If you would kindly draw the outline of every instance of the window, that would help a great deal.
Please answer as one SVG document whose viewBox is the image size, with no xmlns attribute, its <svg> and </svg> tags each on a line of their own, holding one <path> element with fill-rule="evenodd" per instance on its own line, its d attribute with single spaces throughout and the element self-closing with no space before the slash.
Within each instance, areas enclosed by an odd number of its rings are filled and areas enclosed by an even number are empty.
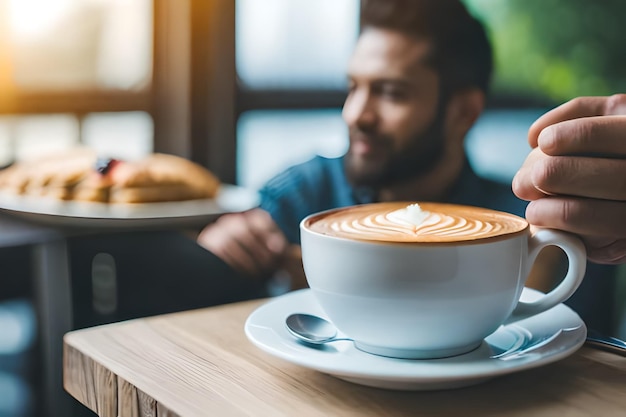
<svg viewBox="0 0 626 417">
<path fill-rule="evenodd" d="M 305 0 L 236 0 L 236 68 L 238 77 L 237 180 L 240 185 L 256 189 L 272 176 L 286 167 L 310 158 L 316 153 L 330 157 L 343 154 L 347 146 L 347 132 L 340 115 L 346 92 L 346 67 L 358 34 L 359 0 L 317 0 L 313 2 Z"/>
<path fill-rule="evenodd" d="M 345 98 L 345 67 L 358 34 L 359 0 L 97 0 L 0 0 L 0 167 L 15 159 L 78 143 L 90 144 L 107 153 L 122 153 L 132 157 L 155 150 L 185 156 L 212 169 L 222 180 L 257 187 L 267 176 L 316 152 L 331 156 L 343 153 L 348 141 L 339 113 Z M 579 94 L 608 94 L 626 90 L 626 80 L 620 72 L 626 63 L 620 46 L 624 1 L 547 0 L 538 6 L 523 0 L 464 0 L 473 12 L 486 22 L 494 42 L 497 66 L 491 108 L 528 108 L 537 113 Z M 528 127 L 529 112 L 510 133 L 511 140 L 522 141 L 518 133 Z M 576 24 L 556 26 L 552 23 L 572 18 Z M 473 132 L 480 137 L 489 118 Z"/>
<path fill-rule="evenodd" d="M 86 144 L 112 156 L 134 158 L 152 151 L 163 151 L 188 157 L 192 154 L 189 124 L 190 58 L 190 20 L 191 0 L 172 2 L 168 0 L 0 0 L 0 164 L 5 165 L 13 161 L 78 144 Z"/>
<path fill-rule="evenodd" d="M 470 159 L 478 173 L 509 183 L 530 150 L 526 138 L 528 129 L 535 119 L 550 108 L 577 96 L 592 95 L 606 95 L 626 91 L 626 79 L 623 73 L 626 63 L 622 42 L 624 33 L 622 17 L 626 11 L 626 3 L 620 0 L 593 2 L 582 0 L 547 0 L 539 2 L 520 0 L 464 0 L 470 10 L 487 24 L 494 49 L 495 69 L 490 106 L 470 133 L 467 142 Z"/>
<path fill-rule="evenodd" d="M 239 79 L 237 138 L 237 178 L 241 184 L 255 188 L 281 169 L 318 153 L 333 156 L 343 153 L 347 145 L 346 134 L 339 113 L 344 97 L 344 69 L 358 33 L 358 1 L 317 1 L 313 4 L 304 0 L 237 0 L 236 19 L 237 72 Z M 467 144 L 470 161 L 480 174 L 508 183 L 530 149 L 526 142 L 526 130 L 536 118 L 551 107 L 578 95 L 609 94 L 626 90 L 626 81 L 621 70 L 626 64 L 621 43 L 622 23 L 620 19 L 626 10 L 624 1 L 589 2 L 585 0 L 548 0 L 539 3 L 522 0 L 464 0 L 470 11 L 485 23 L 493 43 L 496 64 L 492 96 L 487 110 L 468 136 Z M 556 21 L 573 22 L 565 26 L 555 25 Z"/>
<path fill-rule="evenodd" d="M 3 165 L 83 143 L 119 157 L 135 156 L 152 151 L 154 133 L 150 113 L 151 108 L 153 8 L 152 0 L 85 0 L 78 2 L 70 0 L 0 0 L 0 55 L 0 115 L 0 161 Z M 134 135 L 120 135 L 119 131 L 110 130 L 118 126 L 131 124 Z M 111 122 L 104 127 L 103 120 Z M 103 110 L 107 116 L 103 119 Z"/>
<path fill-rule="evenodd" d="M 150 0 L 82 0 L 78 2 L 70 0 L 3 0 L 9 48 L 10 77 L 15 87 L 22 91 L 54 91 L 109 90 L 138 91 L 149 85 L 152 67 L 152 5 Z"/>
<path fill-rule="evenodd" d="M 258 90 L 263 89 L 296 89 L 343 90 L 346 84 L 345 69 L 358 33 L 358 16 L 359 4 L 357 0 L 318 0 L 314 2 L 303 0 L 236 0 L 236 48 L 237 72 L 242 88 Z"/>
<path fill-rule="evenodd" d="M 273 176 L 287 167 L 307 160 L 316 154 L 328 157 L 341 156 L 347 149 L 347 130 L 341 116 L 339 109 L 312 109 L 308 110 L 260 110 L 244 112 L 240 117 L 237 126 L 238 131 L 237 176 L 239 184 L 250 189 L 258 189 Z"/>
<path fill-rule="evenodd" d="M 626 56 L 623 52 L 622 40 L 625 32 L 622 18 L 626 12 L 626 3 L 621 0 L 607 0 L 599 2 L 590 2 L 586 0 L 546 0 L 541 2 L 522 0 L 464 0 L 471 10 L 489 26 L 495 53 L 496 71 L 494 90 L 495 94 L 522 97 L 527 102 L 559 103 L 580 95 L 605 95 L 626 91 L 626 80 L 623 69 L 626 65 Z"/>
</svg>

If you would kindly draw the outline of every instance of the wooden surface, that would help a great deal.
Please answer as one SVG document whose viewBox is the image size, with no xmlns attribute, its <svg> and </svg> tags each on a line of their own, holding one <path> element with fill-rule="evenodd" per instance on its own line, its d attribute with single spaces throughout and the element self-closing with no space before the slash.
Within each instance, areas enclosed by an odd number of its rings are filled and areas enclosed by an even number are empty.
<svg viewBox="0 0 626 417">
<path fill-rule="evenodd" d="M 569 358 L 545 367 L 504 376 L 470 388 L 424 392 L 398 392 L 360 386 L 274 358 L 252 345 L 243 333 L 246 317 L 264 301 L 252 301 L 119 323 L 71 332 L 64 338 L 64 385 L 68 392 L 100 416 L 176 416 L 183 417 L 206 416 L 445 416 L 471 415 L 490 416 L 626 416 L 626 358 L 585 347 Z"/>
</svg>

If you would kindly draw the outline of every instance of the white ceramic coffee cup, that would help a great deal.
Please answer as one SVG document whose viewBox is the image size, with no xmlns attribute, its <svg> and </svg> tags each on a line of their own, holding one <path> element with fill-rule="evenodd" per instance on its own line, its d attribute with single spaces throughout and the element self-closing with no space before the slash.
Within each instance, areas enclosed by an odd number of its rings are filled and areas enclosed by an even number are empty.
<svg viewBox="0 0 626 417">
<path fill-rule="evenodd" d="M 397 358 L 439 358 L 462 354 L 477 348 L 485 337 L 492 333 L 502 324 L 532 316 L 553 307 L 569 298 L 579 286 L 585 273 L 586 261 L 585 247 L 577 237 L 560 231 L 539 229 L 532 234 L 527 223 L 523 230 L 494 238 L 455 242 L 403 243 L 355 239 L 333 236 L 311 230 L 311 224 L 322 216 L 345 208 L 307 216 L 300 224 L 303 266 L 308 283 L 321 307 L 339 330 L 354 340 L 357 348 L 370 353 Z M 568 273 L 556 288 L 535 302 L 527 303 L 519 301 L 525 283 L 536 257 L 542 248 L 550 245 L 558 246 L 566 253 L 569 263 Z"/>
</svg>

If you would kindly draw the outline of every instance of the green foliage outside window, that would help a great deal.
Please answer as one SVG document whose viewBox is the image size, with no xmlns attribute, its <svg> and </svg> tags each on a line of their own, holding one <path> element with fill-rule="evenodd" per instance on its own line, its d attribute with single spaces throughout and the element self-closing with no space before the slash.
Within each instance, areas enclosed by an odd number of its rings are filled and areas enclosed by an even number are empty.
<svg viewBox="0 0 626 417">
<path fill-rule="evenodd" d="M 626 0 L 465 0 L 470 10 L 487 25 L 493 43 L 496 66 L 493 88 L 495 94 L 511 94 L 545 99 L 558 103 L 576 96 L 605 95 L 626 91 Z"/>
</svg>

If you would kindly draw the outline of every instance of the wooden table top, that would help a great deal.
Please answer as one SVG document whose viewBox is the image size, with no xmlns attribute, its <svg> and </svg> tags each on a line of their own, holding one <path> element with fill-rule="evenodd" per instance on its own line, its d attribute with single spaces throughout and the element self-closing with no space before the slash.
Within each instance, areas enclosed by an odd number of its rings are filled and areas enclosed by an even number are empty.
<svg viewBox="0 0 626 417">
<path fill-rule="evenodd" d="M 581 416 L 626 416 L 626 358 L 586 347 L 564 360 L 539 368 L 499 377 L 475 386 L 453 390 L 404 392 L 365 387 L 291 364 L 262 351 L 249 342 L 244 333 L 244 323 L 250 313 L 265 300 L 259 300 L 117 323 L 68 333 L 64 340 L 64 386 L 69 393 L 102 417 L 126 416 L 303 416 L 430 416 L 434 415 Z"/>
</svg>

